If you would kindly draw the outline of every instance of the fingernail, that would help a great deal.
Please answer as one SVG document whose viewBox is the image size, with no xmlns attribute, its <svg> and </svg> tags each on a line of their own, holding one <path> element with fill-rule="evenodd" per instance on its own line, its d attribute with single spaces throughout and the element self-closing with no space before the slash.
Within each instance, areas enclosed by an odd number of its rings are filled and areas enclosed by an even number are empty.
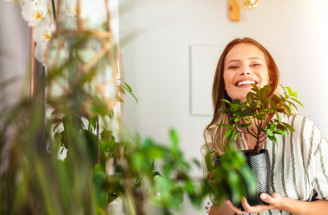
<svg viewBox="0 0 328 215">
<path fill-rule="evenodd" d="M 246 201 L 246 198 L 244 197 L 242 197 L 242 201 Z"/>
<path fill-rule="evenodd" d="M 262 199 L 266 199 L 267 195 L 266 197 L 266 194 L 262 194 Z"/>
</svg>

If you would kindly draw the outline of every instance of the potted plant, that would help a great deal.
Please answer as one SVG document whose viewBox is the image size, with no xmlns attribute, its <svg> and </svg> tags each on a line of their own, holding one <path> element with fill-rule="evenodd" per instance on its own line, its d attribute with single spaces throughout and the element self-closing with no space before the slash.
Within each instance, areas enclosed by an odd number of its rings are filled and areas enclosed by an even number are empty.
<svg viewBox="0 0 328 215">
<path fill-rule="evenodd" d="M 289 124 L 281 120 L 281 115 L 285 115 L 289 116 L 293 114 L 292 108 L 298 111 L 297 104 L 303 106 L 297 99 L 297 93 L 293 91 L 288 87 L 281 86 L 283 90 L 283 94 L 279 95 L 275 94 L 270 94 L 272 88 L 268 85 L 261 88 L 253 84 L 251 91 L 247 94 L 245 103 L 237 99 L 230 101 L 223 99 L 220 101 L 227 103 L 227 108 L 220 109 L 219 111 L 224 114 L 229 114 L 231 124 L 218 124 L 217 126 L 227 127 L 226 136 L 229 142 L 231 143 L 238 140 L 238 134 L 247 134 L 255 138 L 254 148 L 242 151 L 246 158 L 247 163 L 253 174 L 254 178 L 257 183 L 257 188 L 255 192 L 253 192 L 253 187 L 249 187 L 245 181 L 242 182 L 241 189 L 244 189 L 244 194 L 247 200 L 250 205 L 257 205 L 263 203 L 259 196 L 262 193 L 270 193 L 271 170 L 269 155 L 267 149 L 261 149 L 262 143 L 268 139 L 275 143 L 277 142 L 276 135 L 286 135 L 290 132 L 294 132 L 294 128 Z M 239 196 L 234 196 L 230 188 L 225 190 L 230 198 L 237 207 L 242 208 Z M 216 158 L 216 165 L 220 165 L 220 161 L 223 160 L 224 155 Z M 266 121 L 266 125 L 262 124 Z"/>
</svg>

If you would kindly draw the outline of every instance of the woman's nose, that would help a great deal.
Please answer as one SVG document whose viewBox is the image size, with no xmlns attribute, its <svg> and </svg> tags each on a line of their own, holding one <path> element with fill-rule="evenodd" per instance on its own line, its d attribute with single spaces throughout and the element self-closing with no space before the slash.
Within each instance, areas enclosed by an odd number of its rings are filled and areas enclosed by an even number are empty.
<svg viewBox="0 0 328 215">
<path fill-rule="evenodd" d="M 242 66 L 240 71 L 240 75 L 248 75 L 252 73 L 252 71 L 250 67 L 245 65 L 243 66 Z"/>
</svg>

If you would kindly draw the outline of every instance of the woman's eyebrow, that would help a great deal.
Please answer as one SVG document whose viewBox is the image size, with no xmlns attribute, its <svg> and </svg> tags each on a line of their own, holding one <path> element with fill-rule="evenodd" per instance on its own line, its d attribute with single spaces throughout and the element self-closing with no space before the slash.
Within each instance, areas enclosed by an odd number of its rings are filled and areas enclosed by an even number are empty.
<svg viewBox="0 0 328 215">
<path fill-rule="evenodd" d="M 259 57 L 251 57 L 247 59 L 250 59 L 248 60 L 256 59 L 261 60 L 261 58 Z"/>
<path fill-rule="evenodd" d="M 241 61 L 237 59 L 233 59 L 229 61 L 228 61 L 227 65 L 228 64 L 232 62 L 237 62 Z"/>
<path fill-rule="evenodd" d="M 236 59 L 232 59 L 228 61 L 227 64 L 227 65 L 233 62 L 239 62 L 242 60 Z M 248 58 L 248 60 L 252 60 L 256 59 L 261 61 L 263 60 L 259 57 L 252 57 Z"/>
</svg>

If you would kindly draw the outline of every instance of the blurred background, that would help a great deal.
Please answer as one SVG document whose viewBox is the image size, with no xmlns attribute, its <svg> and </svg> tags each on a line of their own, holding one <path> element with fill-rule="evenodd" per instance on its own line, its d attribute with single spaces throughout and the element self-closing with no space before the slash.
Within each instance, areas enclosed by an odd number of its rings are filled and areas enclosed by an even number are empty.
<svg viewBox="0 0 328 215">
<path fill-rule="evenodd" d="M 181 147 L 188 158 L 202 159 L 200 148 L 204 142 L 202 135 L 203 129 L 211 121 L 211 87 L 217 61 L 222 50 L 226 44 L 236 37 L 252 37 L 266 47 L 275 59 L 281 73 L 281 83 L 297 91 L 300 100 L 305 105 L 299 112 L 314 122 L 324 135 L 328 137 L 328 101 L 327 97 L 328 87 L 328 68 L 325 63 L 328 56 L 328 27 L 326 23 L 328 19 L 328 2 L 324 0 L 305 1 L 293 0 L 262 0 L 258 7 L 251 10 L 241 8 L 241 18 L 239 22 L 229 22 L 229 5 L 227 0 L 122 0 L 113 2 L 117 12 L 113 14 L 117 24 L 113 26 L 120 44 L 122 63 L 127 83 L 132 87 L 139 101 L 138 105 L 129 95 L 125 104 L 124 121 L 128 129 L 133 132 L 139 131 L 142 137 L 149 136 L 162 143 L 168 143 L 168 131 L 170 127 L 176 128 L 180 135 Z M 28 93 L 29 87 L 21 81 L 27 77 L 29 62 L 29 28 L 21 16 L 20 6 L 0 0 L 0 81 L 17 76 L 17 82 L 6 91 L 7 96 L 1 98 L 13 103 L 23 93 Z M 185 201 L 181 214 L 199 214 Z M 195 178 L 203 173 L 199 170 L 195 170 Z"/>
</svg>

